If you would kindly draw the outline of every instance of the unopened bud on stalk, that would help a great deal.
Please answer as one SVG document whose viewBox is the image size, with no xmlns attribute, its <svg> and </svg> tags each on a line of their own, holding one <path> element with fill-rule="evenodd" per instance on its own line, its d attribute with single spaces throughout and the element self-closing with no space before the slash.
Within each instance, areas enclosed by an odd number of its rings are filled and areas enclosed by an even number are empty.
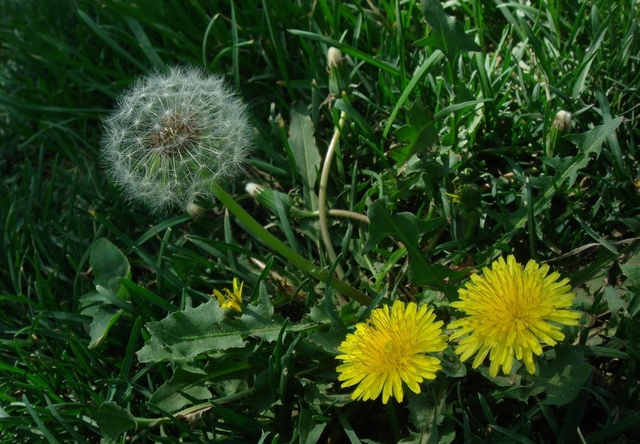
<svg viewBox="0 0 640 444">
<path fill-rule="evenodd" d="M 327 53 L 327 65 L 329 72 L 329 89 L 330 93 L 338 97 L 342 95 L 342 92 L 347 90 L 348 84 L 348 76 L 346 72 L 346 67 L 343 62 L 342 54 L 340 50 L 334 47 L 330 47 Z"/>
<path fill-rule="evenodd" d="M 255 183 L 248 183 L 245 187 L 245 191 L 255 199 L 260 204 L 269 210 L 273 215 L 280 216 L 277 207 L 279 201 L 286 214 L 288 213 L 292 205 L 290 197 L 286 194 Z"/>
<path fill-rule="evenodd" d="M 566 142 L 562 136 L 568 132 L 571 127 L 572 117 L 571 113 L 567 111 L 561 110 L 556 113 L 550 128 L 547 143 L 547 150 L 546 157 L 553 157 L 558 154 L 560 157 L 564 157 L 569 153 L 566 153 Z"/>
<path fill-rule="evenodd" d="M 186 212 L 192 217 L 192 219 L 196 220 L 200 219 L 203 215 L 205 211 L 202 207 L 194 203 L 189 203 L 186 208 Z"/>
<path fill-rule="evenodd" d="M 251 129 L 244 106 L 220 76 L 208 76 L 198 69 L 177 67 L 164 74 L 156 73 L 137 80 L 119 99 L 115 113 L 106 119 L 102 155 L 103 162 L 114 180 L 129 199 L 142 202 L 155 211 L 177 208 L 188 211 L 192 216 L 201 213 L 194 204 L 197 199 L 211 200 L 213 196 L 212 186 L 232 178 L 241 171 L 243 160 L 251 145 Z"/>
<path fill-rule="evenodd" d="M 481 209 L 482 193 L 480 189 L 477 185 L 473 184 L 466 184 L 462 189 L 460 193 L 460 200 L 462 207 L 466 214 L 470 214 L 478 211 Z"/>
<path fill-rule="evenodd" d="M 340 50 L 334 47 L 330 47 L 328 50 L 327 55 L 327 63 L 328 67 L 336 66 L 340 64 L 342 61 L 342 54 Z"/>
</svg>

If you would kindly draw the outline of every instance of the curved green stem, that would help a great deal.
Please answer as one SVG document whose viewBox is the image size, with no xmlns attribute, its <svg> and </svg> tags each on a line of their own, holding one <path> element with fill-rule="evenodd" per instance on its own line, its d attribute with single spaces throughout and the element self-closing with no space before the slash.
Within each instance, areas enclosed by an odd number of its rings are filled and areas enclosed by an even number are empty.
<svg viewBox="0 0 640 444">
<path fill-rule="evenodd" d="M 371 298 L 360 291 L 337 279 L 329 276 L 327 272 L 321 269 L 311 262 L 294 251 L 268 231 L 252 217 L 239 205 L 235 201 L 225 190 L 218 185 L 213 185 L 212 190 L 220 201 L 239 219 L 252 234 L 272 249 L 290 261 L 297 267 L 320 281 L 327 283 L 337 291 L 342 294 L 364 305 L 368 305 L 372 302 Z"/>
<path fill-rule="evenodd" d="M 319 187 L 318 203 L 319 213 L 319 221 L 322 239 L 328 254 L 331 263 L 336 263 L 337 257 L 331 239 L 328 228 L 327 219 L 327 187 L 331 164 L 340 135 L 342 129 L 346 120 L 346 113 L 342 110 L 338 125 L 335 131 L 328 148 L 323 165 Z M 343 279 L 345 274 L 340 264 L 336 264 L 335 271 L 339 278 Z"/>
<path fill-rule="evenodd" d="M 340 217 L 353 219 L 370 225 L 370 219 L 366 215 L 355 212 L 349 210 L 333 209 L 328 209 L 327 215 L 333 217 Z M 319 211 L 313 211 L 301 210 L 295 207 L 291 207 L 290 212 L 291 216 L 295 218 L 310 218 L 319 217 Z"/>
</svg>

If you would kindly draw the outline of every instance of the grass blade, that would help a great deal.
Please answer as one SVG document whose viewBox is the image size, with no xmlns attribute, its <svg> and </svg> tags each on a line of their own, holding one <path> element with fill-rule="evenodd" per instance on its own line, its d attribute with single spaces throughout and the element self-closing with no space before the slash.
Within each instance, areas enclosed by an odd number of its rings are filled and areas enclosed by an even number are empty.
<svg viewBox="0 0 640 444">
<path fill-rule="evenodd" d="M 379 60 L 372 57 L 367 54 L 348 45 L 330 38 L 314 33 L 306 31 L 293 29 L 289 29 L 288 32 L 294 35 L 296 35 L 331 46 L 338 48 L 344 53 L 366 62 L 395 76 L 399 76 L 400 72 L 399 68 L 388 63 Z"/>
<path fill-rule="evenodd" d="M 103 30 L 94 20 L 81 10 L 79 8 L 77 12 L 82 21 L 83 21 L 111 48 L 121 56 L 126 59 L 135 66 L 136 66 L 143 72 L 147 71 L 146 67 L 130 54 L 126 51 Z"/>
<path fill-rule="evenodd" d="M 444 54 L 437 49 L 420 67 L 412 77 L 409 83 L 402 93 L 395 105 L 383 130 L 383 139 L 386 139 L 397 114 L 417 85 L 422 79 L 424 75 L 428 73 L 433 66 L 438 63 L 444 58 Z"/>
<path fill-rule="evenodd" d="M 158 54 L 157 50 L 152 45 L 139 22 L 129 17 L 125 17 L 126 22 L 134 34 L 138 42 L 139 46 L 147 58 L 155 68 L 163 70 L 167 67 Z"/>
<path fill-rule="evenodd" d="M 49 430 L 44 424 L 33 407 L 32 407 L 27 398 L 26 395 L 22 395 L 22 400 L 29 413 L 35 422 L 38 428 L 42 434 L 47 440 L 51 444 L 59 444 L 59 441 L 53 436 Z"/>
</svg>

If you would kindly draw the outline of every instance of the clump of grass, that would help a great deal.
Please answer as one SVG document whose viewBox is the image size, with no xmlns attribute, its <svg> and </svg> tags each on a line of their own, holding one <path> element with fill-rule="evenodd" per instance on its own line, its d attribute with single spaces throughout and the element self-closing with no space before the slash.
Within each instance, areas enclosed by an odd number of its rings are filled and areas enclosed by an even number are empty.
<svg viewBox="0 0 640 444">
<path fill-rule="evenodd" d="M 1 340 L 0 437 L 6 442 L 166 440 L 271 442 L 416 441 L 430 435 L 441 441 L 502 439 L 540 442 L 632 440 L 639 418 L 637 367 L 639 206 L 637 132 L 639 34 L 633 2 L 544 2 L 534 5 L 496 1 L 422 2 L 317 2 L 310 11 L 293 2 L 153 2 L 125 3 L 112 0 L 37 3 L 4 0 L 0 22 L 0 107 L 2 252 L 0 256 Z M 351 390 L 339 388 L 335 357 L 345 337 L 376 308 L 401 300 L 429 305 L 446 326 L 461 315 L 454 309 L 459 290 L 478 269 L 509 253 L 522 264 L 533 258 L 568 278 L 576 299 L 572 308 L 585 313 L 579 327 L 563 327 L 564 344 L 544 351 L 532 376 L 520 368 L 492 377 L 486 364 L 475 370 L 457 360 L 453 343 L 440 355 L 442 371 L 402 402 L 351 401 Z M 118 96 L 138 78 L 178 65 L 199 67 L 205 75 L 222 76 L 239 91 L 257 135 L 254 152 L 219 200 L 205 203 L 201 217 L 150 215 L 146 208 L 128 204 L 106 178 L 99 161 L 102 126 Z M 243 313 L 225 313 L 213 295 L 230 288 L 243 281 Z M 570 126 L 557 133 L 553 118 L 562 110 L 572 115 Z M 326 66 L 330 47 L 341 51 L 340 65 Z M 261 185 L 255 200 L 242 189 L 250 182 Z M 321 170 L 333 139 L 326 173 Z"/>
</svg>

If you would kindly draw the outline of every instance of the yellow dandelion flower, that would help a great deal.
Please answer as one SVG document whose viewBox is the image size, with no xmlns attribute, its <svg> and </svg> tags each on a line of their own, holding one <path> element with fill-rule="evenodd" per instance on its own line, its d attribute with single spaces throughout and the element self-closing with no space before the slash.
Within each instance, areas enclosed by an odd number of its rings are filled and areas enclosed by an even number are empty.
<svg viewBox="0 0 640 444">
<path fill-rule="evenodd" d="M 477 368 L 489 355 L 490 363 L 489 374 L 496 377 L 500 366 L 505 374 L 510 374 L 515 359 L 524 363 L 530 374 L 535 372 L 534 355 L 542 355 L 541 343 L 552 346 L 565 338 L 558 325 L 578 325 L 579 313 L 568 310 L 574 298 L 567 279 L 558 281 L 560 275 L 556 272 L 549 274 L 549 265 L 541 266 L 531 259 L 524 268 L 513 256 L 508 256 L 506 263 L 503 257 L 493 263 L 491 269 L 485 267 L 482 275 L 473 275 L 466 287 L 459 290 L 460 300 L 451 304 L 468 315 L 451 323 L 449 327 L 455 330 L 450 339 L 461 338 L 455 351 L 463 362 L 475 355 L 472 367 Z"/>
<path fill-rule="evenodd" d="M 243 286 L 243 282 L 238 286 L 238 281 L 235 277 L 233 280 L 233 292 L 226 288 L 224 290 L 224 294 L 217 290 L 214 290 L 214 294 L 218 301 L 221 308 L 225 310 L 229 309 L 242 313 L 243 309 L 242 292 Z"/>
<path fill-rule="evenodd" d="M 382 392 L 382 402 L 386 404 L 389 398 L 393 395 L 400 403 L 403 399 L 403 381 L 415 393 L 420 393 L 420 383 L 425 379 L 434 379 L 436 371 L 440 370 L 441 366 L 440 360 L 425 353 L 440 352 L 446 348 L 446 338 L 442 333 L 442 321 L 435 321 L 433 310 L 424 306 L 418 307 L 416 303 L 406 303 L 396 300 L 392 307 L 386 306 L 373 310 L 369 321 L 357 324 L 355 332 L 348 335 L 337 349 L 343 353 L 336 357 L 344 362 L 336 368 L 343 388 L 357 385 L 351 399 L 376 399 Z"/>
</svg>

